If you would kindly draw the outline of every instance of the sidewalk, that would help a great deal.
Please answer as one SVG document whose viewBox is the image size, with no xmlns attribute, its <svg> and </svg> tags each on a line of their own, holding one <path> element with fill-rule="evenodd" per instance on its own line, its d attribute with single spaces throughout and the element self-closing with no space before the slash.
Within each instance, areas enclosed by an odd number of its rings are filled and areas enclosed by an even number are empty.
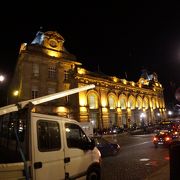
<svg viewBox="0 0 180 180">
<path fill-rule="evenodd" d="M 152 174 L 144 180 L 170 180 L 170 171 L 169 162 L 168 165 L 167 165 L 163 167 L 159 170 Z"/>
</svg>

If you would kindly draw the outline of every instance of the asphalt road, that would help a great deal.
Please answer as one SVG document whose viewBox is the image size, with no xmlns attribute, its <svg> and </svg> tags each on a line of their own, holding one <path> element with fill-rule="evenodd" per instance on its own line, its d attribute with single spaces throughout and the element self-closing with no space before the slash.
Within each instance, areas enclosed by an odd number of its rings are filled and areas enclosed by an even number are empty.
<svg viewBox="0 0 180 180">
<path fill-rule="evenodd" d="M 143 180 L 150 176 L 152 174 L 156 172 L 168 164 L 169 164 L 169 153 L 168 149 L 163 147 L 155 148 L 154 149 L 154 145 L 152 142 L 152 134 L 150 135 L 135 135 L 137 136 L 127 135 L 112 136 L 104 137 L 110 141 L 119 143 L 121 147 L 121 149 L 118 155 L 114 156 L 106 157 L 102 159 L 102 180 Z"/>
</svg>

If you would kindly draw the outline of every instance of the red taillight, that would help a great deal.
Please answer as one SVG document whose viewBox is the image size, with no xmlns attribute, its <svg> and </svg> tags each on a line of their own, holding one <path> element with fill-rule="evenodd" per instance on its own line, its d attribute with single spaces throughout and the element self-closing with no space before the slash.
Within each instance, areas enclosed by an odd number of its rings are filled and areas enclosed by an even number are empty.
<svg viewBox="0 0 180 180">
<path fill-rule="evenodd" d="M 166 141 L 170 141 L 172 139 L 170 137 L 166 137 L 165 140 Z"/>
<path fill-rule="evenodd" d="M 153 141 L 157 141 L 158 140 L 155 136 L 153 139 Z"/>
</svg>

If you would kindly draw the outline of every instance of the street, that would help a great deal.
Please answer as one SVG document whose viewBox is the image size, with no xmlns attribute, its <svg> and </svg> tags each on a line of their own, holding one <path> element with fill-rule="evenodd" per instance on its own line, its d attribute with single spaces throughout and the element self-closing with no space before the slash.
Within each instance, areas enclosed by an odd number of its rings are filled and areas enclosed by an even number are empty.
<svg viewBox="0 0 180 180">
<path fill-rule="evenodd" d="M 102 161 L 102 180 L 143 180 L 150 176 L 153 172 L 154 173 L 169 163 L 169 153 L 168 148 L 162 147 L 154 148 L 154 144 L 152 142 L 152 134 L 148 134 L 150 135 L 119 135 L 115 136 L 115 135 L 104 137 L 110 141 L 114 142 L 118 142 L 121 147 L 121 150 L 117 156 L 112 156 L 103 158 Z"/>
</svg>

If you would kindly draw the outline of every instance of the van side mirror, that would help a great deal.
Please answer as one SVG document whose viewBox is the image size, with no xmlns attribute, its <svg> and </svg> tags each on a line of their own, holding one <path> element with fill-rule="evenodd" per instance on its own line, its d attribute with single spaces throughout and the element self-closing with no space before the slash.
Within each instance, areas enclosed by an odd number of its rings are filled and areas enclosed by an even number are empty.
<svg viewBox="0 0 180 180">
<path fill-rule="evenodd" d="M 91 143 L 91 147 L 90 147 L 92 151 L 94 149 L 95 145 L 95 141 L 93 137 L 91 139 L 90 137 Z"/>
<path fill-rule="evenodd" d="M 84 141 L 81 145 L 81 149 L 86 150 L 93 150 L 95 146 L 95 142 L 93 138 L 91 138 L 90 141 Z"/>
</svg>

